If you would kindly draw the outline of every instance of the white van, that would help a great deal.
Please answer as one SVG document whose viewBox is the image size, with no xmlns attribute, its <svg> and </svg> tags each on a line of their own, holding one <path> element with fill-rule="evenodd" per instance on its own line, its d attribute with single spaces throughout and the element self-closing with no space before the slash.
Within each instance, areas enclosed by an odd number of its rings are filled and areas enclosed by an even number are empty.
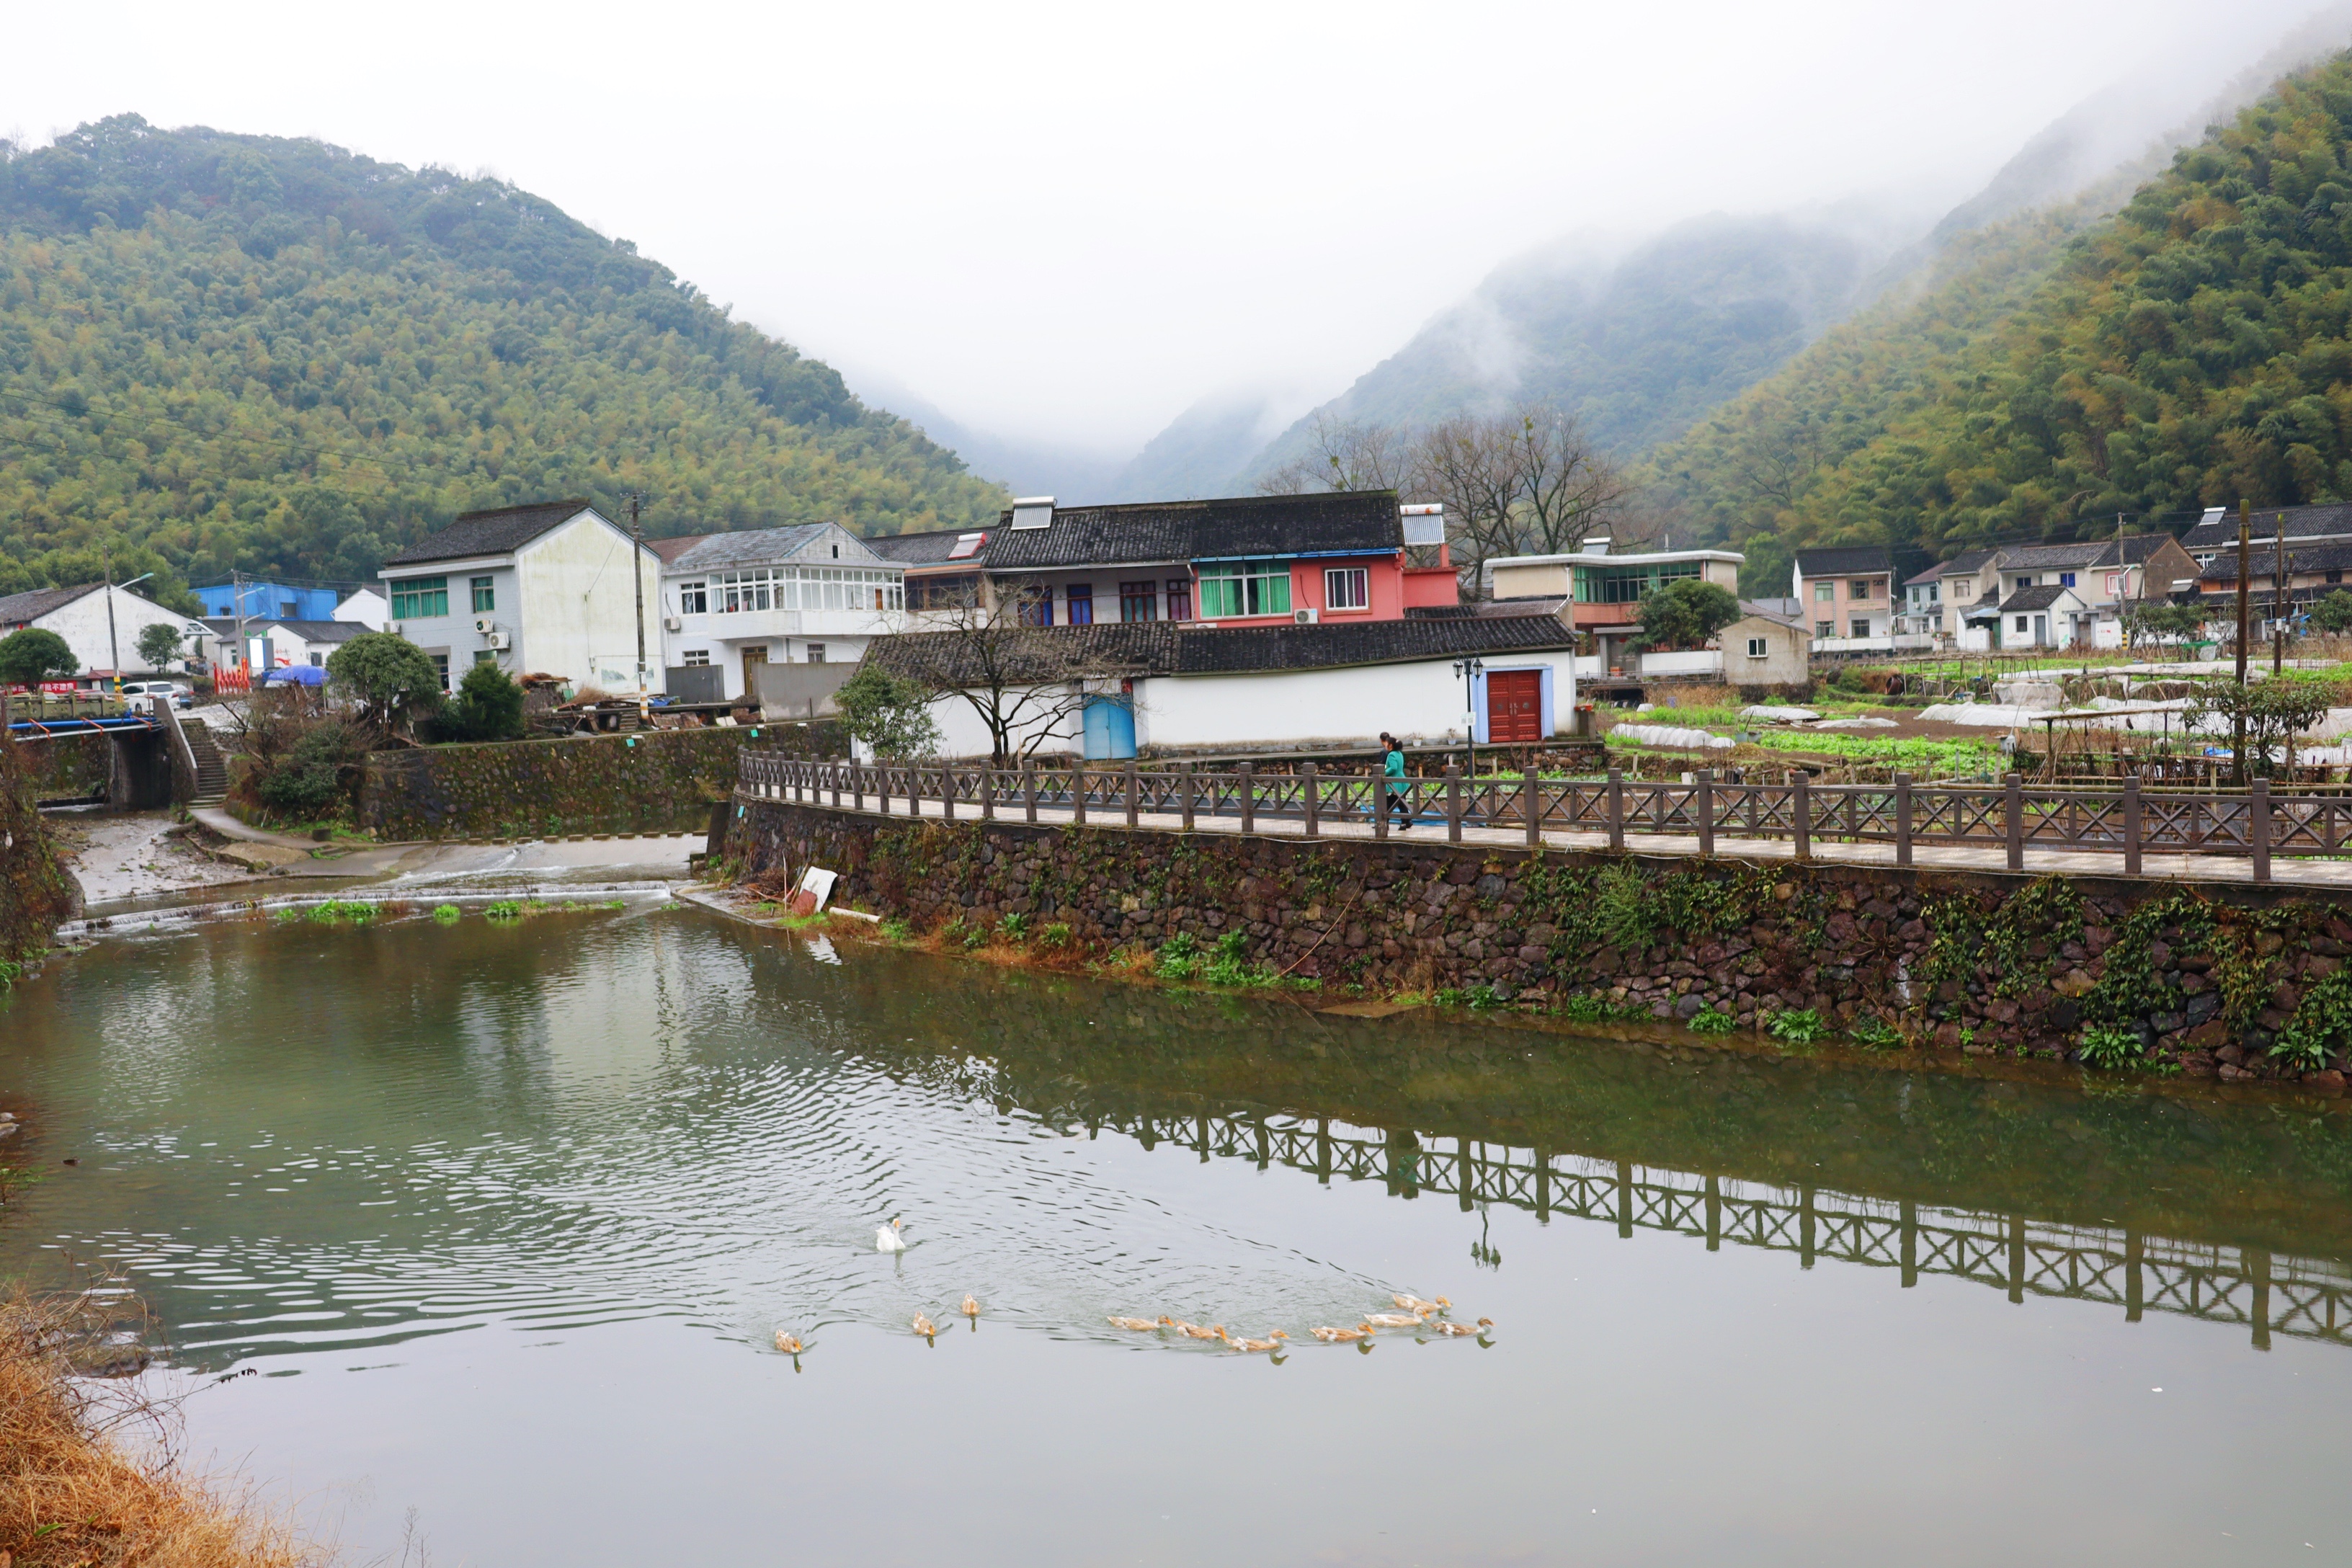
<svg viewBox="0 0 2352 1568">
<path fill-rule="evenodd" d="M 135 711 L 148 706 L 156 699 L 167 700 L 179 709 L 188 709 L 194 706 L 192 689 L 186 685 L 168 680 L 126 681 L 121 688 L 121 694 L 127 705 Z"/>
</svg>

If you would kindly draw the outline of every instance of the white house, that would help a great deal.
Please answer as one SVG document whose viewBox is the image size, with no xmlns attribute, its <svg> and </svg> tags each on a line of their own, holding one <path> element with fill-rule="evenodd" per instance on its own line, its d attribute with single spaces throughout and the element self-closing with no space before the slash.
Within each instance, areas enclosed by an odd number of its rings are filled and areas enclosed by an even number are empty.
<svg viewBox="0 0 2352 1568">
<path fill-rule="evenodd" d="M 354 623 L 368 630 L 381 631 L 390 616 L 389 602 L 385 595 L 373 588 L 362 587 L 351 592 L 337 602 L 331 619 L 333 623 Z"/>
<path fill-rule="evenodd" d="M 319 622 L 248 618 L 245 623 L 246 645 L 245 663 L 257 680 L 271 669 L 298 665 L 322 666 L 336 649 L 358 635 L 381 628 L 354 621 Z M 205 623 L 217 647 L 216 659 L 235 664 L 236 622 L 231 617 L 211 617 Z"/>
<path fill-rule="evenodd" d="M 635 694 L 641 633 L 647 691 L 662 690 L 661 560 L 649 547 L 633 547 L 627 532 L 580 499 L 466 513 L 428 539 L 389 558 L 380 573 L 389 600 L 384 627 L 417 645 L 433 659 L 450 689 L 473 663 L 493 663 L 509 674 L 543 673 L 619 696 Z M 632 614 L 641 594 L 642 619 Z"/>
<path fill-rule="evenodd" d="M 84 684 L 116 674 L 118 658 L 122 674 L 150 673 L 136 648 L 141 633 L 151 625 L 166 625 L 182 633 L 184 655 L 196 650 L 192 645 L 210 635 L 202 622 L 166 609 L 124 588 L 86 584 L 68 587 L 37 590 L 0 599 L 0 638 L 28 626 L 49 630 L 62 637 L 78 661 Z"/>
<path fill-rule="evenodd" d="M 1580 550 L 1572 553 L 1493 558 L 1484 567 L 1489 595 L 1495 602 L 1560 598 L 1570 606 L 1565 613 L 1577 630 L 1593 636 L 1601 668 L 1636 667 L 1625 650 L 1642 634 L 1637 616 L 1641 598 L 1681 580 L 1694 579 L 1713 584 L 1736 596 L 1744 555 L 1729 551 L 1695 549 L 1613 553 L 1609 537 L 1596 534 L 1582 541 Z"/>
<path fill-rule="evenodd" d="M 1033 664 L 1040 679 L 1023 689 L 1042 694 L 1020 741 L 1032 751 L 1115 760 L 1138 754 L 1367 746 L 1384 731 L 1412 741 L 1461 741 L 1466 726 L 1480 744 L 1533 746 L 1571 728 L 1576 689 L 1572 634 L 1556 615 L 1540 613 L 1235 628 L 1152 622 L 1027 629 L 1017 658 Z M 868 660 L 933 684 L 952 684 L 972 656 L 953 633 L 917 633 L 876 642 Z M 988 730 L 970 700 L 950 693 L 932 702 L 946 756 L 985 756 L 992 747 Z"/>
<path fill-rule="evenodd" d="M 727 699 L 756 697 L 758 669 L 770 664 L 856 664 L 864 658 L 872 638 L 902 631 L 905 621 L 905 565 L 878 554 L 848 530 L 830 522 L 713 534 L 698 539 L 662 565 L 660 590 L 667 664 L 685 668 L 719 667 Z"/>
</svg>

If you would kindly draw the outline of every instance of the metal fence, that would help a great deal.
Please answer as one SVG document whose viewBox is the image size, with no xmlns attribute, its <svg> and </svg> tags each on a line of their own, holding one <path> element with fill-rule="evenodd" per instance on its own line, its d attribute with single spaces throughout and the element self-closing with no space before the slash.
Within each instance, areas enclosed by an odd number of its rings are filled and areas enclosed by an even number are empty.
<svg viewBox="0 0 2352 1568">
<path fill-rule="evenodd" d="M 1040 810 L 1068 814 L 1072 821 L 1192 828 L 1204 818 L 1232 822 L 1248 833 L 1263 820 L 1298 824 L 1306 837 L 1338 829 L 1381 837 L 1405 826 L 1439 827 L 1456 843 L 1466 828 L 1519 832 L 1532 847 L 1549 831 L 1605 836 L 1611 849 L 1622 849 L 1629 834 L 1696 838 L 1699 854 L 1713 854 L 1718 838 L 1789 839 L 1801 860 L 1820 842 L 1891 844 L 1895 865 L 1910 865 L 1916 845 L 2003 848 L 2010 869 L 2021 869 L 2026 848 L 2116 854 L 2126 875 L 2139 875 L 2146 853 L 2221 856 L 2250 861 L 2254 881 L 2269 881 L 2273 856 L 2340 857 L 2352 838 L 2352 799 L 2333 795 L 2273 795 L 2263 779 L 2243 793 L 2147 792 L 2132 778 L 2116 791 L 2029 787 L 2014 773 L 1998 784 L 1919 784 L 1898 773 L 1891 784 L 1815 785 L 1800 771 L 1780 782 L 1751 782 L 1697 772 L 1689 783 L 1631 781 L 1613 769 L 1602 780 L 1462 775 L 1450 766 L 1441 779 L 1385 780 L 1378 775 L 1324 775 L 1309 762 L 1294 773 L 1257 774 L 1250 768 L 1142 772 L 1136 763 L 1007 769 L 965 763 L 867 764 L 806 761 L 749 749 L 740 758 L 739 788 L 755 797 L 889 813 L 1037 820 Z"/>
</svg>

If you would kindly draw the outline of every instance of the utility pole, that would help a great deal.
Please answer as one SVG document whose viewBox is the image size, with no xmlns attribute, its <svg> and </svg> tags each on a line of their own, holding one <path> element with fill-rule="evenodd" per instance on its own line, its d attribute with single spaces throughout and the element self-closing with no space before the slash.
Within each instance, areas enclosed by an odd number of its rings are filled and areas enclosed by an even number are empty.
<svg viewBox="0 0 2352 1568">
<path fill-rule="evenodd" d="M 649 703 L 647 689 L 643 600 L 642 563 L 643 549 L 640 521 L 640 496 L 633 492 L 630 498 L 630 532 L 633 548 L 633 580 L 635 590 L 637 691 L 640 728 L 649 728 Z"/>
<path fill-rule="evenodd" d="M 234 616 L 236 639 L 233 659 L 234 667 L 242 668 L 246 663 L 245 597 L 243 592 L 241 573 L 232 568 L 232 613 Z M 215 693 L 217 698 L 219 689 L 218 672 L 215 672 Z"/>
<path fill-rule="evenodd" d="M 109 630 L 110 675 L 115 697 L 120 700 L 121 693 L 121 685 L 113 592 L 110 572 L 110 547 L 102 548 L 102 573 L 104 577 Z"/>
<path fill-rule="evenodd" d="M 2233 721 L 2233 784 L 2242 786 L 2246 783 L 2244 749 L 2247 662 L 2247 647 L 2250 635 L 2250 582 L 2251 558 L 2250 502 L 2241 499 L 2236 605 L 2236 631 L 2234 673 L 2238 693 Z"/>
<path fill-rule="evenodd" d="M 2277 514 L 2274 565 L 2273 676 L 2282 674 L 2286 620 L 2289 605 L 2289 597 L 2286 534 L 2284 511 Z"/>
</svg>

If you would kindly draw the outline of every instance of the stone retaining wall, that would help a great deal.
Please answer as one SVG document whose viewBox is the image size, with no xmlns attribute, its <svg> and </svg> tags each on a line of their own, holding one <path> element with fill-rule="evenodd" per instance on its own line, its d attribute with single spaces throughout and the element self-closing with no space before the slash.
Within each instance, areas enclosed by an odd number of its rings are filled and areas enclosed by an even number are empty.
<svg viewBox="0 0 2352 1568">
<path fill-rule="evenodd" d="M 709 727 L 510 742 L 440 746 L 369 754 L 357 803 L 360 826 L 389 840 L 536 837 L 621 832 L 690 832 L 705 828 L 713 805 L 733 788 L 738 750 L 747 745 L 779 749 L 797 757 L 839 757 L 845 750 L 837 723 L 822 721 L 741 727 Z"/>
<path fill-rule="evenodd" d="M 1418 840 L 1336 841 L 982 823 L 914 822 L 737 796 L 711 846 L 745 879 L 813 862 L 844 873 L 836 898 L 929 931 L 955 921 L 971 941 L 1013 914 L 1034 942 L 1048 925 L 1068 928 L 1064 954 L 1155 949 L 1181 933 L 1204 952 L 1227 941 L 1236 960 L 1374 994 L 1454 992 L 1473 1005 L 1556 1010 L 1586 1022 L 1638 1018 L 1753 1032 L 1784 1014 L 1813 1012 L 1833 1037 L 1977 1054 L 2091 1058 L 2197 1076 L 2294 1079 L 2338 1090 L 2352 1039 L 2352 905 L 2242 890 L 1880 868 L 1499 850 Z"/>
<path fill-rule="evenodd" d="M 110 736 L 101 731 L 87 731 L 22 742 L 18 749 L 19 764 L 36 800 L 64 800 L 107 797 L 112 773 L 115 745 Z"/>
<path fill-rule="evenodd" d="M 44 952 L 58 924 L 79 912 L 79 889 L 56 860 L 47 832 L 34 804 L 37 794 L 24 763 L 26 748 L 0 733 L 0 959 L 18 963 Z"/>
</svg>

